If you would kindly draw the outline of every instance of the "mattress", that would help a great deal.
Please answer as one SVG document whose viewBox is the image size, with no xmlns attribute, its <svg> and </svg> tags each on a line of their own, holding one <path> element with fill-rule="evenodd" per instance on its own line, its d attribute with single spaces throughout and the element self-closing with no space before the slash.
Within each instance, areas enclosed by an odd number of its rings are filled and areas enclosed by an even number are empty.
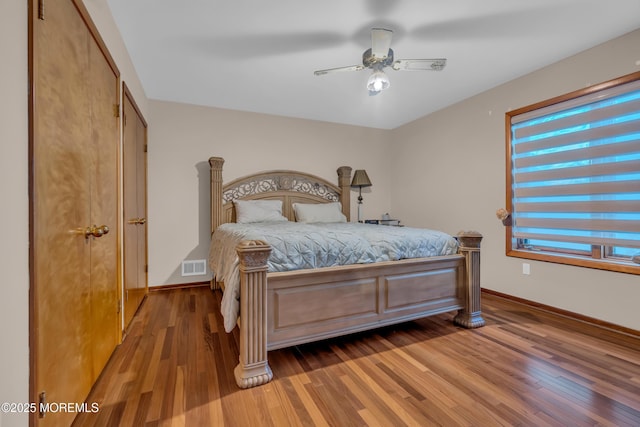
<svg viewBox="0 0 640 427">
<path fill-rule="evenodd" d="M 245 224 L 229 223 L 220 225 L 213 234 L 210 247 L 209 265 L 218 281 L 223 281 L 225 285 L 221 310 L 224 320 L 225 331 L 230 332 L 236 326 L 239 308 L 239 263 L 236 248 L 242 240 L 263 240 L 271 245 L 272 251 L 268 260 L 268 271 L 277 272 L 355 264 L 363 264 L 404 259 L 450 255 L 457 253 L 457 241 L 451 236 L 440 231 L 407 227 L 396 227 L 356 223 L 316 223 L 276 222 L 274 223 L 251 223 Z"/>
</svg>

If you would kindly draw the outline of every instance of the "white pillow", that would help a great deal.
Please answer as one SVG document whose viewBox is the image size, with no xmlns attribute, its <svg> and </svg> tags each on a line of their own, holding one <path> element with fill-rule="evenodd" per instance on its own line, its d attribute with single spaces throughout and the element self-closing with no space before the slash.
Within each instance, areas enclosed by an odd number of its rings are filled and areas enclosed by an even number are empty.
<svg viewBox="0 0 640 427">
<path fill-rule="evenodd" d="M 321 223 L 343 222 L 347 222 L 346 216 L 342 212 L 340 202 L 333 202 L 329 203 L 307 204 L 298 203 L 294 203 L 293 206 L 297 222 L 312 223 L 316 222 Z"/>
<path fill-rule="evenodd" d="M 236 223 L 243 223 L 270 222 L 284 222 L 289 220 L 282 215 L 282 200 L 235 200 L 234 203 L 236 215 Z"/>
</svg>

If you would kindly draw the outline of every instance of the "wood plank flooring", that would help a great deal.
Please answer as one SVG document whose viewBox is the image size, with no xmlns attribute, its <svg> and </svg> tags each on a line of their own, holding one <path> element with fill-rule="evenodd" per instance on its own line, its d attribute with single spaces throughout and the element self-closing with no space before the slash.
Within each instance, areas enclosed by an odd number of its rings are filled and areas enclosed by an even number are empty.
<svg viewBox="0 0 640 427">
<path fill-rule="evenodd" d="M 453 326 L 451 313 L 361 334 L 270 352 L 269 357 L 274 376 L 273 382 L 250 390 L 238 390 L 232 373 L 238 359 L 237 334 L 225 334 L 219 312 L 221 294 L 203 287 L 151 292 L 135 317 L 125 342 L 117 349 L 86 402 L 99 404 L 99 412 L 79 414 L 75 426 L 474 426 L 640 426 L 640 340 L 552 314 L 484 293 L 482 304 L 487 326 L 472 331 Z"/>
</svg>

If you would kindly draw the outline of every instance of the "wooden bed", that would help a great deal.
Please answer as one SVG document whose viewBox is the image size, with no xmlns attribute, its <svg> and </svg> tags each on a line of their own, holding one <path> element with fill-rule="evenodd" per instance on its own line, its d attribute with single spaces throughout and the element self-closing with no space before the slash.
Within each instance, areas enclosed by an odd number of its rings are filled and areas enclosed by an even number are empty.
<svg viewBox="0 0 640 427">
<path fill-rule="evenodd" d="M 455 324 L 468 328 L 484 326 L 480 301 L 480 250 L 481 234 L 472 231 L 458 233 L 459 251 L 455 255 L 292 271 L 267 273 L 267 260 L 272 248 L 264 241 L 244 241 L 237 247 L 240 263 L 240 318 L 239 324 L 240 348 L 239 363 L 234 371 L 238 387 L 248 388 L 269 382 L 273 378 L 266 355 L 269 350 L 295 345 L 407 321 L 456 310 Z M 269 171 L 248 176 L 223 185 L 222 174 L 224 159 L 212 156 L 209 160 L 211 168 L 211 223 L 212 233 L 220 224 L 235 221 L 233 200 L 279 199 L 283 201 L 283 215 L 294 221 L 293 203 L 322 203 L 340 201 L 346 218 L 350 219 L 350 193 L 351 167 L 343 166 L 338 169 L 338 186 L 309 174 L 292 171 Z M 225 287 L 213 278 L 211 288 Z"/>
</svg>

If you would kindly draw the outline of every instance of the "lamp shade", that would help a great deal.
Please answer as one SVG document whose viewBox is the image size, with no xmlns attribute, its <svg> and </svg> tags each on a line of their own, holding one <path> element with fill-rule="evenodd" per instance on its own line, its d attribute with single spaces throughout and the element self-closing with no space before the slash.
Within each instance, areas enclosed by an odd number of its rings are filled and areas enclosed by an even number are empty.
<svg viewBox="0 0 640 427">
<path fill-rule="evenodd" d="M 371 186 L 372 184 L 365 170 L 356 170 L 353 178 L 351 184 L 352 187 L 361 187 L 359 188 Z"/>
</svg>

